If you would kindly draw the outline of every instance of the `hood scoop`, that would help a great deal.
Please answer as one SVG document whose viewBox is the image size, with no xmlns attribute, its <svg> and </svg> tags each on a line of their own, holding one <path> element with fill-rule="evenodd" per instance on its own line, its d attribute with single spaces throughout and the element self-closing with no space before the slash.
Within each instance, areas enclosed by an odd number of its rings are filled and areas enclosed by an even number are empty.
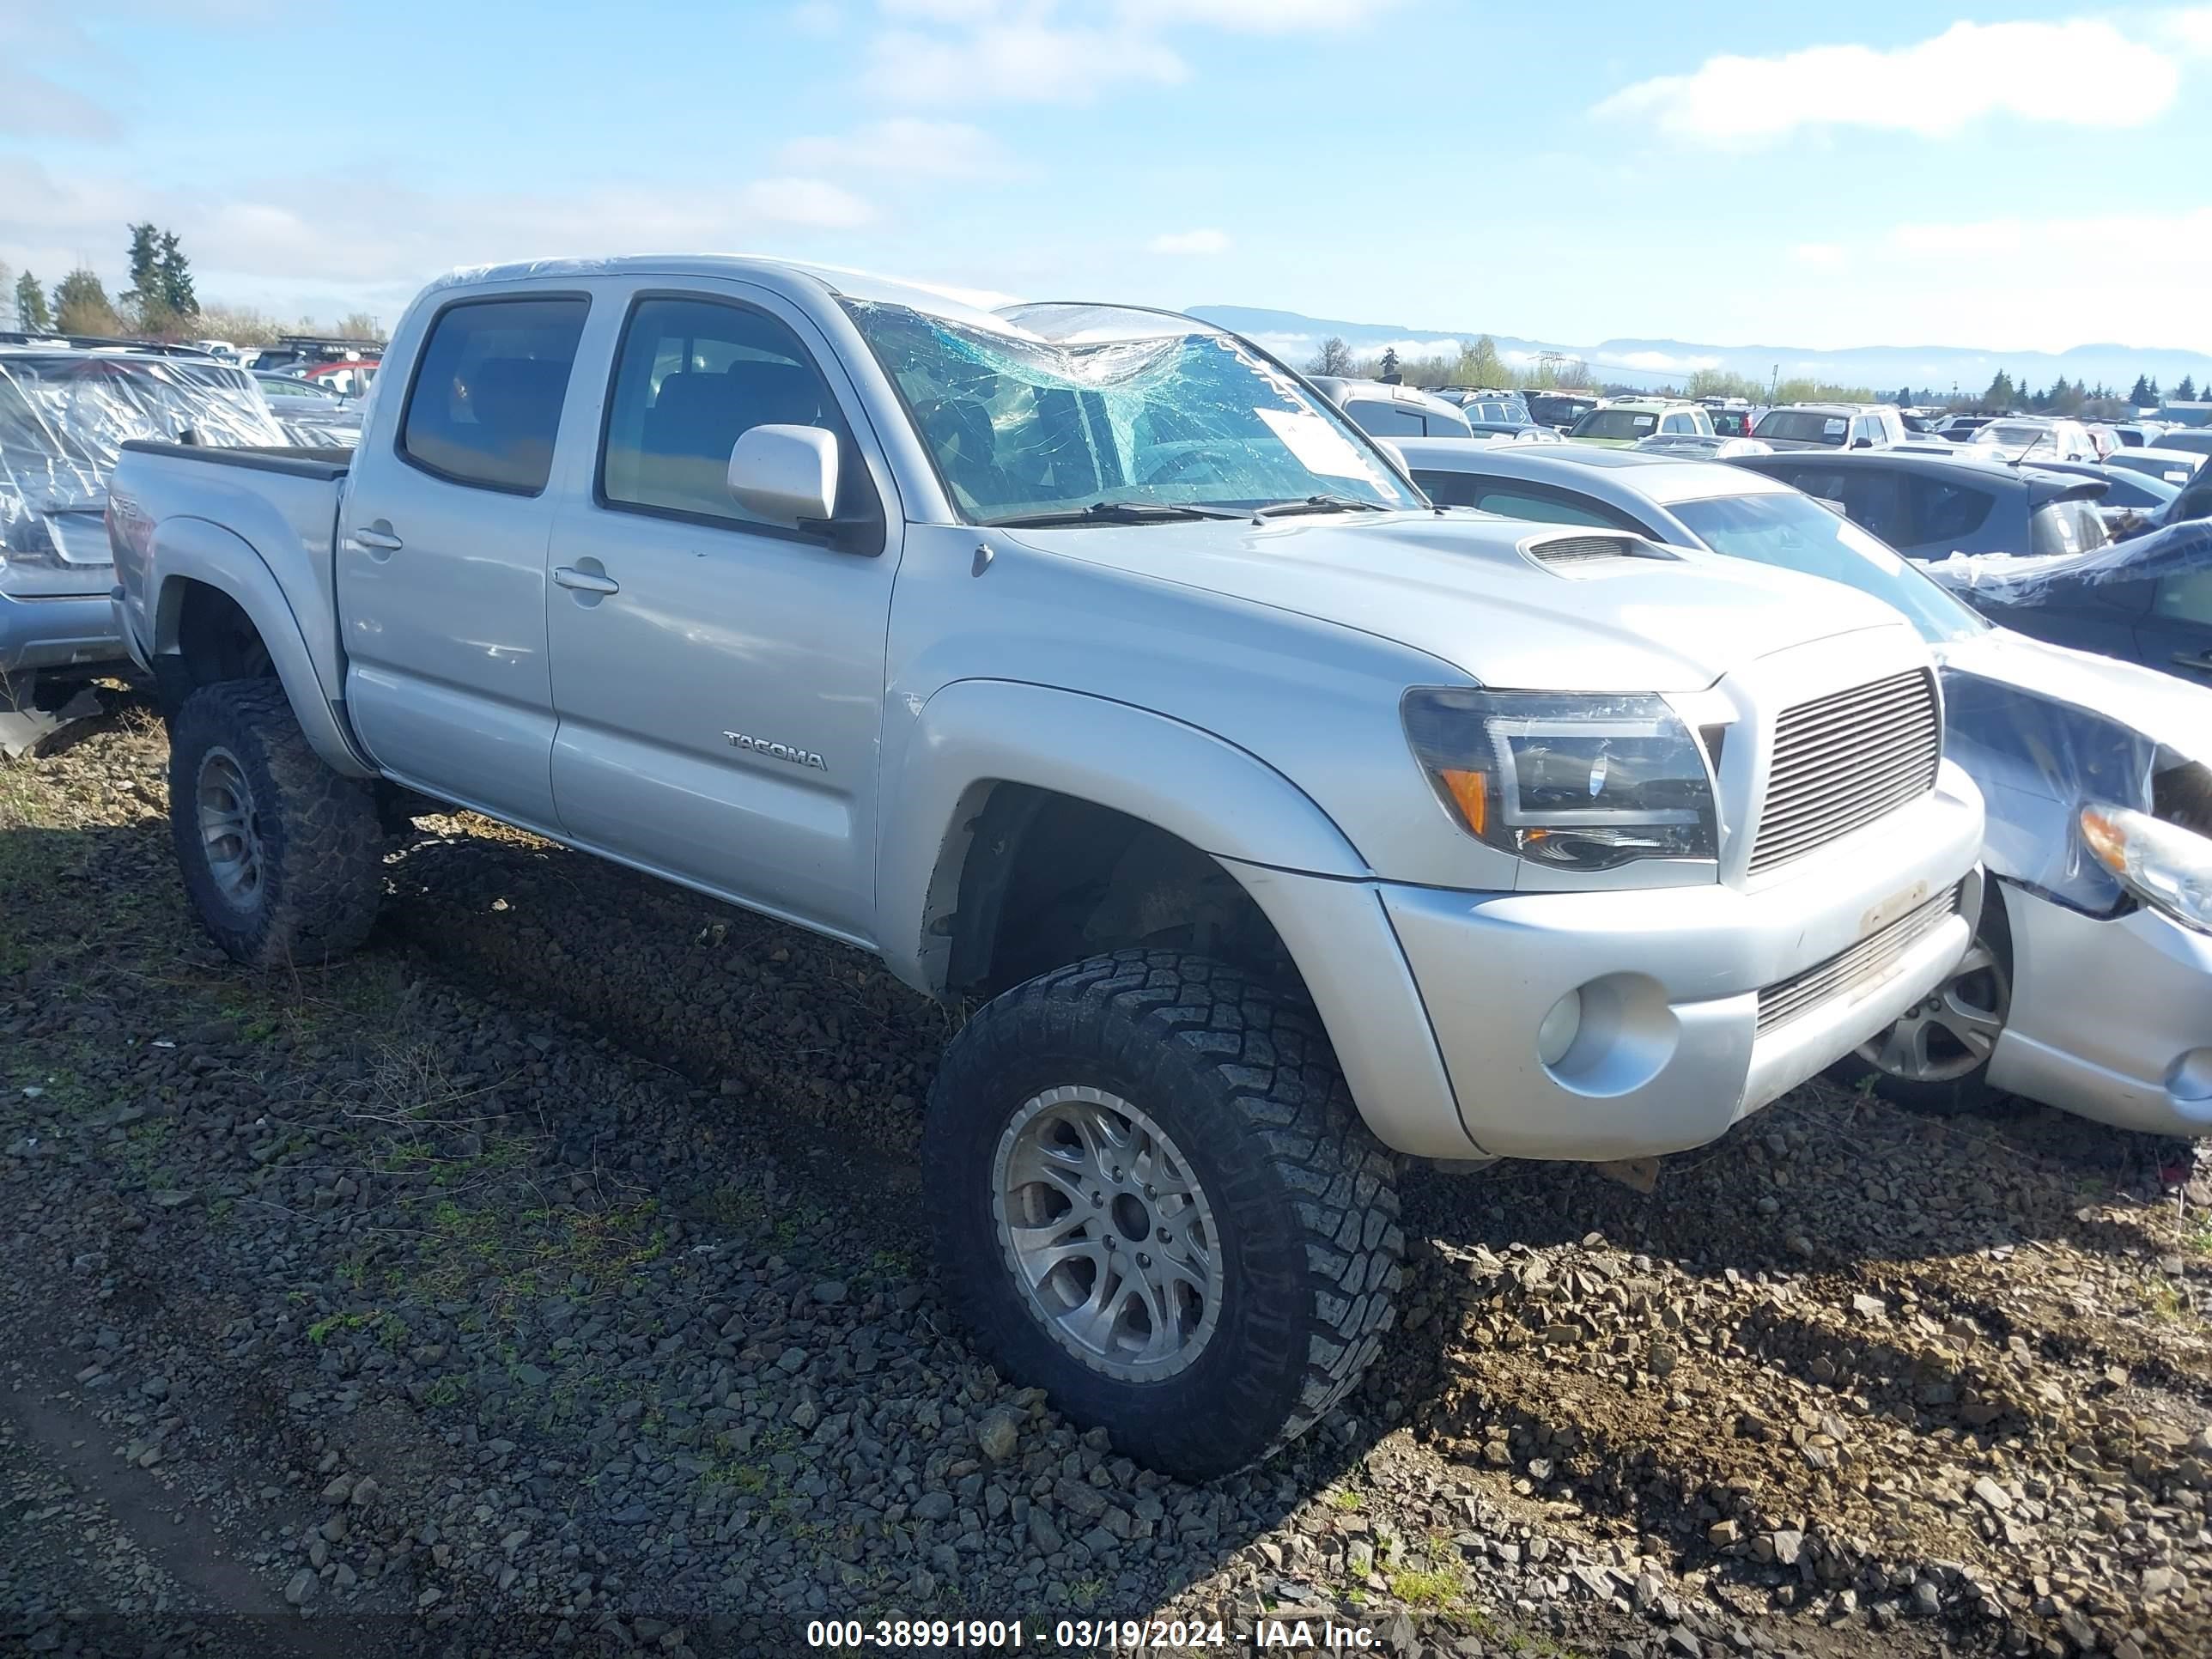
<svg viewBox="0 0 2212 1659">
<path fill-rule="evenodd" d="M 1624 532 L 1572 534 L 1522 543 L 1521 552 L 1532 562 L 1564 576 L 1595 575 L 1629 564 L 1653 562 L 1680 562 L 1676 555 L 1639 537 Z"/>
</svg>

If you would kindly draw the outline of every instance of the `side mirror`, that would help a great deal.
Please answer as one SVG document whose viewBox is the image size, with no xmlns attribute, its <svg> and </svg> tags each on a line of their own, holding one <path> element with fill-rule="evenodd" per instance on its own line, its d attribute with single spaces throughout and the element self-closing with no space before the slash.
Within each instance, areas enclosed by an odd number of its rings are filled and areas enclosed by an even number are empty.
<svg viewBox="0 0 2212 1659">
<path fill-rule="evenodd" d="M 1372 440 L 1375 446 L 1385 454 L 1401 473 L 1410 476 L 1411 471 L 1410 464 L 1403 451 L 1394 443 L 1385 439 L 1377 438 Z"/>
<path fill-rule="evenodd" d="M 1850 447 L 1855 448 L 1865 448 L 1873 447 L 1873 440 L 1867 438 L 1862 437 L 1853 441 Z"/>
<path fill-rule="evenodd" d="M 774 524 L 788 528 L 815 528 L 833 518 L 841 464 L 837 438 L 818 427 L 794 424 L 769 424 L 753 427 L 739 435 L 732 451 L 726 479 L 729 494 L 746 510 Z"/>
</svg>

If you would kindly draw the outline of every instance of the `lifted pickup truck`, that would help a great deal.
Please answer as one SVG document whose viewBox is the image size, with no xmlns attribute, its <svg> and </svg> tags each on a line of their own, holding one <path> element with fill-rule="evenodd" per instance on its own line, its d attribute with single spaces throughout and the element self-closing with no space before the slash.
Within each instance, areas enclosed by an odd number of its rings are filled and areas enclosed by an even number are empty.
<svg viewBox="0 0 2212 1659">
<path fill-rule="evenodd" d="M 1237 1468 L 1304 1430 L 1352 1386 L 1390 1325 L 1402 1246 L 1393 1181 L 1401 1157 L 1611 1160 L 1698 1146 L 1887 1027 L 1962 957 L 1980 901 L 1980 798 L 1940 753 L 1940 692 L 1923 643 L 1888 608 L 1845 589 L 1601 532 L 1545 530 L 1430 506 L 1393 459 L 1274 359 L 1221 329 L 1162 313 L 1063 304 L 976 311 L 926 290 L 763 261 L 708 257 L 528 264 L 459 273 L 427 290 L 398 327 L 351 458 L 131 445 L 111 491 L 124 633 L 173 709 L 172 817 L 186 889 L 210 933 L 249 964 L 319 959 L 362 944 L 378 909 L 385 835 L 432 796 L 873 951 L 917 990 L 975 1010 L 950 1044 L 927 1108 L 922 1153 L 948 1291 L 990 1358 L 1152 1465 L 1194 1477 Z"/>
</svg>

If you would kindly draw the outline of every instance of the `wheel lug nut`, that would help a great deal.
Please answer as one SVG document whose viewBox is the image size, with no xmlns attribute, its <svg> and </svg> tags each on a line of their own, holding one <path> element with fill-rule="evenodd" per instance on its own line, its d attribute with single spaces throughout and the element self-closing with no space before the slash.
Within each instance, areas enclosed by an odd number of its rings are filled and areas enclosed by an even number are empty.
<svg viewBox="0 0 2212 1659">
<path fill-rule="evenodd" d="M 1148 1267 L 1152 1265 L 1149 1255 L 1139 1252 L 1137 1260 L 1140 1267 Z"/>
<path fill-rule="evenodd" d="M 1091 1200 L 1095 1208 L 1103 1206 L 1103 1194 L 1098 1192 L 1095 1191 L 1091 1194 Z"/>
<path fill-rule="evenodd" d="M 1170 1241 L 1170 1236 L 1169 1230 L 1164 1226 L 1158 1229 L 1158 1241 L 1164 1243 Z"/>
<path fill-rule="evenodd" d="M 1146 1197 L 1149 1200 L 1155 1199 L 1157 1195 L 1157 1188 L 1149 1184 L 1144 1188 Z"/>
</svg>

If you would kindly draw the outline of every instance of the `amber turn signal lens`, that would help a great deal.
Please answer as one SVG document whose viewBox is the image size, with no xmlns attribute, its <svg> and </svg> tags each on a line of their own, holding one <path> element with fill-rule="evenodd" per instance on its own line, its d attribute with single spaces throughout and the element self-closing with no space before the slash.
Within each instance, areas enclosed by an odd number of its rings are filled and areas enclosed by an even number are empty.
<svg viewBox="0 0 2212 1659">
<path fill-rule="evenodd" d="M 1480 771 L 1442 769 L 1440 774 L 1471 831 L 1480 837 L 1486 833 L 1488 803 L 1486 775 Z"/>
</svg>

